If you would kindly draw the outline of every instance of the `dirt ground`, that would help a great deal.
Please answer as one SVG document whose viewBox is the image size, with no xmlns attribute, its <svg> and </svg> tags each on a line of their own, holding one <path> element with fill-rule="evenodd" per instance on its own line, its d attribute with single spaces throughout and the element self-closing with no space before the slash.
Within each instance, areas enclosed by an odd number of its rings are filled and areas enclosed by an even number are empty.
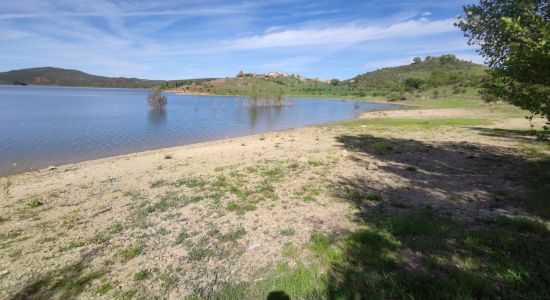
<svg viewBox="0 0 550 300">
<path fill-rule="evenodd" d="M 296 129 L 133 154 L 62 166 L 55 169 L 27 173 L 0 179 L 3 189 L 0 210 L 0 298 L 22 299 L 27 297 L 48 298 L 150 298 L 154 296 L 177 299 L 198 291 L 207 295 L 225 284 L 260 281 L 271 273 L 275 265 L 285 259 L 283 254 L 288 245 L 298 248 L 307 242 L 314 232 L 335 236 L 354 229 L 354 216 L 350 203 L 342 196 L 359 189 L 375 198 L 380 197 L 397 207 L 429 205 L 439 214 L 450 214 L 466 220 L 489 216 L 496 213 L 514 214 L 516 207 L 495 197 L 500 192 L 521 193 L 521 187 L 506 179 L 517 174 L 518 167 L 526 155 L 520 146 L 533 139 L 513 135 L 513 130 L 526 130 L 529 122 L 522 118 L 501 118 L 484 110 L 448 109 L 413 109 L 409 110 L 366 113 L 361 118 L 362 125 L 342 123 Z M 431 127 L 369 125 L 369 119 L 398 119 L 463 118 L 487 118 L 490 123 L 481 125 L 439 125 Z M 300 254 L 307 261 L 308 251 Z"/>
</svg>

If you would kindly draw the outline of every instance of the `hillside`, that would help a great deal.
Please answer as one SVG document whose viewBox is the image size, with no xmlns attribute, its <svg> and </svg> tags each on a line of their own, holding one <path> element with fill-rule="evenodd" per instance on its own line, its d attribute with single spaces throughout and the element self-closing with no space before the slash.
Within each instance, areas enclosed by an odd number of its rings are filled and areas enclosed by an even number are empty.
<svg viewBox="0 0 550 300">
<path fill-rule="evenodd" d="M 385 68 L 372 72 L 366 73 L 345 81 L 333 80 L 328 81 L 304 78 L 297 75 L 289 75 L 276 73 L 261 74 L 241 74 L 236 77 L 190 82 L 180 82 L 174 81 L 169 84 L 164 84 L 160 87 L 186 93 L 199 93 L 229 95 L 242 95 L 247 96 L 251 94 L 269 95 L 282 94 L 289 96 L 346 97 L 384 97 L 390 100 L 404 100 L 414 98 L 436 98 L 450 94 L 477 94 L 477 90 L 486 75 L 484 71 L 484 66 L 457 59 L 454 55 L 445 55 L 438 57 L 428 57 L 424 60 L 418 59 L 412 64 L 397 67 Z"/>
<path fill-rule="evenodd" d="M 445 55 L 438 57 L 427 57 L 423 60 L 418 57 L 413 63 L 404 66 L 385 68 L 359 75 L 344 82 L 362 95 L 385 96 L 391 98 L 397 95 L 425 93 L 429 91 L 439 90 L 444 91 L 448 90 L 455 94 L 465 92 L 467 89 L 479 87 L 486 75 L 484 66 L 457 59 L 454 55 Z"/>
<path fill-rule="evenodd" d="M 35 68 L 16 70 L 0 73 L 0 84 L 22 84 L 43 85 L 66 86 L 99 87 L 141 88 L 150 88 L 158 85 L 165 81 L 155 80 L 145 80 L 134 78 L 125 78 L 121 77 L 115 78 L 93 75 L 80 71 L 76 70 L 47 67 Z"/>
</svg>

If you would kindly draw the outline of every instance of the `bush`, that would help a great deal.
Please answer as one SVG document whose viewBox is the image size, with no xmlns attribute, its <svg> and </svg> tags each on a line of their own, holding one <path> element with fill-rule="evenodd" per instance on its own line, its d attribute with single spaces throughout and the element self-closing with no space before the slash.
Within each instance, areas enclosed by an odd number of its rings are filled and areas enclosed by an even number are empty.
<svg viewBox="0 0 550 300">
<path fill-rule="evenodd" d="M 151 109 L 158 110 L 164 110 L 164 109 L 167 104 L 167 98 L 159 91 L 161 90 L 152 90 L 149 94 L 147 98 L 148 104 Z"/>
</svg>

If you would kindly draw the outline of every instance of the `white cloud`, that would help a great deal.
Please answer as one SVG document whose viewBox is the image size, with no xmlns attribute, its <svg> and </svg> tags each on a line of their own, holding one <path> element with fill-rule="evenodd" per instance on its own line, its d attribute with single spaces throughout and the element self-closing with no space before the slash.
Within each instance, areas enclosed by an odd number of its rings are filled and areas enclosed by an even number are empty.
<svg viewBox="0 0 550 300">
<path fill-rule="evenodd" d="M 350 25 L 337 27 L 298 29 L 292 29 L 275 32 L 269 32 L 263 35 L 247 37 L 225 42 L 229 47 L 237 49 L 252 49 L 281 48 L 326 45 L 345 46 L 371 40 L 390 38 L 409 37 L 428 35 L 456 31 L 456 29 L 453 25 L 454 19 L 449 19 L 434 21 L 422 20 L 412 20 L 385 26 L 364 26 Z"/>
<path fill-rule="evenodd" d="M 428 11 L 427 11 L 423 13 L 422 16 L 427 17 L 432 15 L 432 13 Z"/>
</svg>

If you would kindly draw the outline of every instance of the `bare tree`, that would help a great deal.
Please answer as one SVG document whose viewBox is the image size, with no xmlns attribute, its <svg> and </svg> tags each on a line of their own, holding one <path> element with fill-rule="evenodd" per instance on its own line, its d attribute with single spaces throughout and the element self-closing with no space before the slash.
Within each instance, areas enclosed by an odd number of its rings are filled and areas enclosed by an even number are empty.
<svg viewBox="0 0 550 300">
<path fill-rule="evenodd" d="M 160 91 L 155 89 L 156 90 L 151 90 L 147 98 L 148 104 L 151 109 L 156 110 L 164 110 L 166 105 L 167 105 L 167 99 Z"/>
</svg>

